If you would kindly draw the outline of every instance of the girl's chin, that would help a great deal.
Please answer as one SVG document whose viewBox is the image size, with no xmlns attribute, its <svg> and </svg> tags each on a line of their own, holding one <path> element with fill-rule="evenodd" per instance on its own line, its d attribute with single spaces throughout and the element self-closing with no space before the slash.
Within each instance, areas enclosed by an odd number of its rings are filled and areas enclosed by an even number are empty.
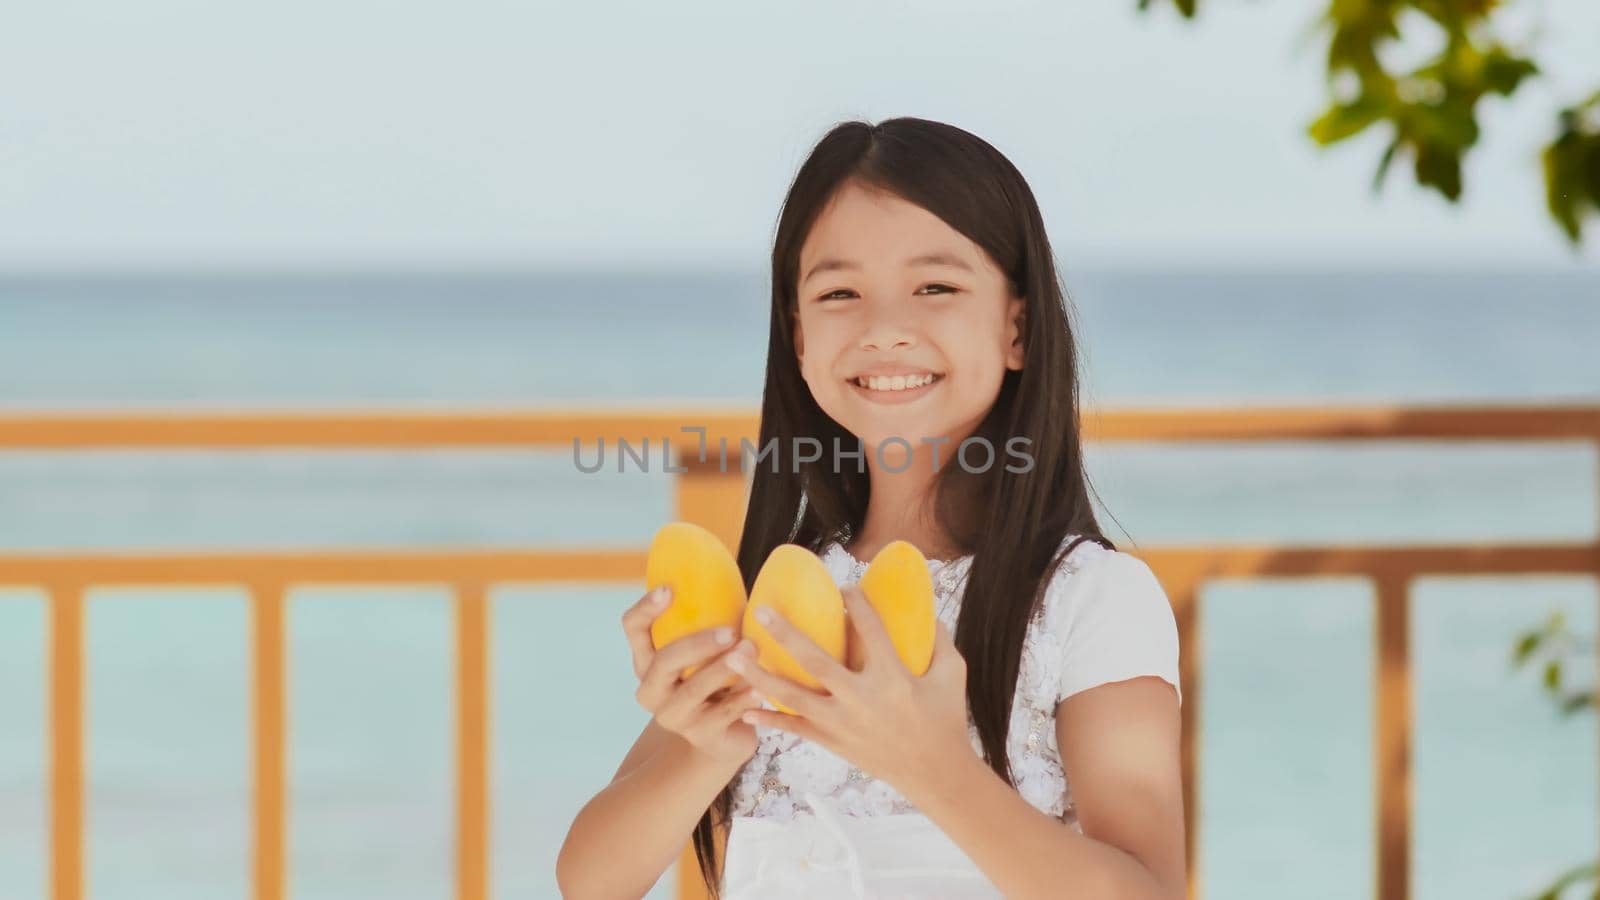
<svg viewBox="0 0 1600 900">
<path fill-rule="evenodd" d="M 881 421 L 870 433 L 861 435 L 864 454 L 868 462 L 882 464 L 891 469 L 897 469 L 912 461 L 913 457 L 931 459 L 936 451 L 941 463 L 948 458 L 953 451 L 953 443 L 942 437 L 940 429 L 908 426 L 903 430 L 893 431 L 883 430 Z"/>
</svg>

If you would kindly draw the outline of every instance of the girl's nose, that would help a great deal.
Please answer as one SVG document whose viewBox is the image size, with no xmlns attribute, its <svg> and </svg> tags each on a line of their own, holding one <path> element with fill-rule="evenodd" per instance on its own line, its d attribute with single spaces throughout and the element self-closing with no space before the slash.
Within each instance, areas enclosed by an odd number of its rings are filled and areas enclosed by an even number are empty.
<svg viewBox="0 0 1600 900">
<path fill-rule="evenodd" d="M 883 340 L 870 336 L 861 343 L 861 350 L 876 350 L 885 349 L 885 344 L 889 350 L 899 349 L 908 349 L 915 346 L 914 340 L 909 337 L 901 337 Z"/>
<path fill-rule="evenodd" d="M 900 350 L 914 348 L 917 344 L 915 334 L 919 323 L 917 312 L 909 308 L 909 304 L 897 304 L 884 299 L 864 298 L 862 305 L 856 308 L 861 326 L 860 345 L 861 350 Z"/>
<path fill-rule="evenodd" d="M 885 350 L 908 349 L 916 346 L 916 342 L 910 331 L 890 323 L 881 323 L 870 327 L 862 336 L 860 346 L 862 350 Z"/>
</svg>

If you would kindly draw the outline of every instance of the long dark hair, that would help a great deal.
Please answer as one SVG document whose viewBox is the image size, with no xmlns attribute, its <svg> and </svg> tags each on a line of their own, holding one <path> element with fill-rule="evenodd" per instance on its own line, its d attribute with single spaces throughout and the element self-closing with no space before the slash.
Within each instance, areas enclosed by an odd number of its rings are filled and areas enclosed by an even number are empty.
<svg viewBox="0 0 1600 900">
<path fill-rule="evenodd" d="M 955 464 L 940 467 L 933 489 L 936 520 L 963 554 L 973 554 L 954 640 L 967 664 L 967 702 L 989 766 L 1012 785 L 1006 742 L 1024 637 L 1047 577 L 1079 540 L 1094 540 L 1114 550 L 1097 523 L 1083 462 L 1079 426 L 1077 356 L 1068 307 L 1036 200 L 1019 171 L 992 145 L 958 127 L 906 116 L 872 124 L 856 120 L 836 125 L 820 140 L 799 169 L 780 213 L 772 254 L 770 331 L 758 446 L 777 441 L 778 465 L 763 460 L 755 468 L 737 557 L 747 588 L 772 549 L 787 541 L 820 550 L 831 540 L 845 541 L 861 527 L 868 507 L 870 476 L 852 466 L 829 466 L 826 451 L 820 461 L 798 463 L 786 455 L 798 437 L 815 438 L 826 448 L 856 448 L 860 442 L 820 409 L 802 378 L 793 343 L 800 250 L 818 215 L 839 188 L 851 181 L 889 192 L 928 210 L 983 249 L 1006 276 L 1014 296 L 1024 297 L 1023 369 L 1006 372 L 996 402 L 975 432 L 996 447 L 1023 436 L 1034 464 L 1027 472 L 1008 472 L 1004 457 L 981 473 Z M 716 831 L 727 827 L 732 791 L 724 787 L 694 830 L 697 861 L 714 896 L 720 884 Z"/>
</svg>

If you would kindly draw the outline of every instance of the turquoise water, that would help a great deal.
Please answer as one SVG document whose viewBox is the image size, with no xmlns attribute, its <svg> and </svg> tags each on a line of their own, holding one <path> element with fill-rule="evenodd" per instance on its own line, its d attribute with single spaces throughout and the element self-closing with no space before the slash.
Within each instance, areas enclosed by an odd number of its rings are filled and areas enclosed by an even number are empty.
<svg viewBox="0 0 1600 900">
<path fill-rule="evenodd" d="M 0 278 L 0 408 L 505 408 L 756 403 L 765 348 L 765 286 L 755 273 L 365 275 Z M 1099 271 L 1071 275 L 1086 352 L 1086 400 L 1094 405 L 1600 400 L 1600 282 L 1590 273 Z M 564 451 L 456 453 L 0 453 L 0 549 L 424 546 L 640 546 L 671 513 L 669 483 L 658 474 L 580 475 Z M 1371 873 L 1371 595 L 1357 580 L 1215 583 L 1205 594 L 1201 874 L 1208 897 L 1365 897 Z M 290 870 L 295 898 L 452 896 L 451 622 L 445 597 L 431 590 L 302 590 L 290 599 Z M 1595 718 L 1557 719 L 1529 674 L 1509 672 L 1511 636 L 1559 607 L 1582 634 L 1594 634 L 1597 586 L 1587 579 L 1428 580 L 1418 586 L 1415 609 L 1416 711 L 1415 892 L 1418 897 L 1519 897 L 1600 847 Z M 89 600 L 89 878 L 95 898 L 245 898 L 249 873 L 248 618 L 239 592 L 100 589 Z M 1095 444 L 1088 461 L 1111 536 L 1125 547 L 1200 540 L 1369 541 L 1575 540 L 1595 535 L 1600 458 L 1581 445 L 1408 444 L 1174 448 Z M 503 586 L 494 597 L 494 876 L 498 897 L 554 897 L 553 856 L 576 808 L 606 780 L 641 724 L 615 616 L 639 591 L 635 572 L 610 589 Z M 0 898 L 44 896 L 43 603 L 27 589 L 0 588 Z"/>
</svg>

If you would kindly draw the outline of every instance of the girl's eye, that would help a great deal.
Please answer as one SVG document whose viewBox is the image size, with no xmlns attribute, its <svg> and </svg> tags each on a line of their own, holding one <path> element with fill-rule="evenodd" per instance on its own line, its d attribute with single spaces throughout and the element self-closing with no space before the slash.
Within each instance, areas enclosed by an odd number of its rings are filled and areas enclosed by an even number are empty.
<svg viewBox="0 0 1600 900">
<path fill-rule="evenodd" d="M 846 297 L 839 295 L 849 295 L 854 293 L 849 289 L 840 289 L 818 297 L 819 301 L 823 301 L 837 299 L 846 299 Z M 936 283 L 923 286 L 923 290 L 928 290 L 937 288 L 939 293 L 954 293 L 958 290 L 950 285 Z"/>
</svg>

